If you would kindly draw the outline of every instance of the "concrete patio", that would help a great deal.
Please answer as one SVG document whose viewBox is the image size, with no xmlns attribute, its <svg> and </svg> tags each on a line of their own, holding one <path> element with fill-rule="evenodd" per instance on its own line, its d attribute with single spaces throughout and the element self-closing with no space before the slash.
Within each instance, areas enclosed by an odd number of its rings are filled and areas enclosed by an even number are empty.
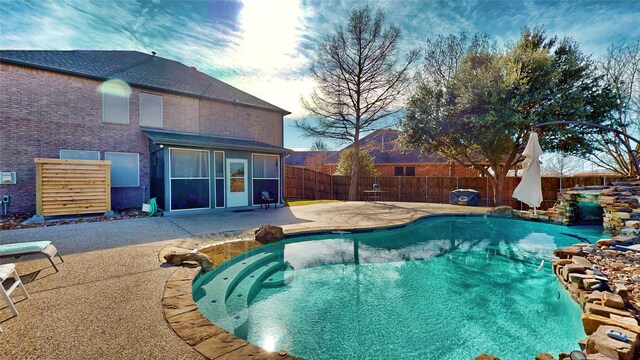
<svg viewBox="0 0 640 360">
<path fill-rule="evenodd" d="M 177 336 L 166 324 L 160 303 L 165 282 L 177 268 L 161 266 L 157 254 L 165 245 L 175 239 L 209 235 L 232 237 L 240 230 L 256 228 L 265 223 L 283 226 L 285 232 L 326 228 L 332 229 L 381 226 L 403 223 L 427 215 L 453 213 L 486 213 L 488 208 L 474 208 L 435 204 L 393 202 L 385 204 L 376 204 L 360 202 L 333 203 L 235 213 L 231 212 L 99 222 L 4 231 L 0 232 L 0 244 L 39 240 L 52 240 L 66 259 L 56 274 L 46 259 L 39 258 L 18 262 L 17 269 L 31 296 L 30 300 L 16 302 L 20 315 L 15 318 L 2 301 L 0 304 L 0 324 L 5 332 L 0 335 L 0 352 L 2 359 L 72 359 L 99 358 L 120 359 L 143 358 L 196 359 L 202 358 Z M 16 293 L 14 300 L 22 299 Z"/>
</svg>

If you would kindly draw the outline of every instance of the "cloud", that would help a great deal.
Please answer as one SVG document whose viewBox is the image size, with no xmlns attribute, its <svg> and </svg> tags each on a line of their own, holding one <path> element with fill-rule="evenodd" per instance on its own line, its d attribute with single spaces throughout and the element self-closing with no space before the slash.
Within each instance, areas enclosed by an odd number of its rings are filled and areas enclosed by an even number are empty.
<svg viewBox="0 0 640 360">
<path fill-rule="evenodd" d="M 0 49 L 126 49 L 147 52 L 156 51 L 158 55 L 183 62 L 292 112 L 291 118 L 299 118 L 305 115 L 299 104 L 300 97 L 311 92 L 314 83 L 304 75 L 318 45 L 341 24 L 345 24 L 352 10 L 363 3 L 355 0 L 260 0 L 197 2 L 154 1 L 150 2 L 127 1 L 109 2 L 101 1 L 68 0 L 28 2 L 0 1 Z M 516 40 L 523 26 L 545 25 L 550 34 L 575 38 L 587 54 L 602 55 L 610 43 L 640 38 L 637 20 L 640 16 L 640 1 L 564 1 L 558 2 L 536 1 L 461 1 L 381 0 L 370 4 L 385 11 L 388 22 L 398 24 L 403 31 L 402 46 L 403 51 L 421 46 L 426 38 L 464 31 L 489 33 L 501 44 Z"/>
</svg>

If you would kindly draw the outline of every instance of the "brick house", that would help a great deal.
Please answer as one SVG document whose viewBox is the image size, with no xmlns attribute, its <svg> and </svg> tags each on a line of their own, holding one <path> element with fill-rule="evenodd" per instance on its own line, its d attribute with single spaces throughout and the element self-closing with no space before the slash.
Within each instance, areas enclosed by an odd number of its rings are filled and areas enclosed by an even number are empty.
<svg viewBox="0 0 640 360">
<path fill-rule="evenodd" d="M 287 150 L 283 148 L 283 119 L 289 112 L 257 98 L 184 64 L 157 56 L 134 51 L 0 51 L 0 171 L 16 173 L 16 184 L 0 184 L 0 195 L 10 195 L 9 212 L 35 212 L 35 157 L 111 160 L 112 208 L 138 207 L 151 196 L 157 198 L 159 207 L 170 213 L 177 211 L 251 207 L 258 204 L 261 191 L 270 191 L 282 202 L 283 176 L 282 162 Z"/>
<path fill-rule="evenodd" d="M 437 154 L 421 155 L 419 150 L 403 152 L 398 140 L 398 131 L 390 129 L 379 129 L 361 139 L 361 147 L 369 152 L 374 157 L 375 167 L 379 176 L 431 176 L 454 177 L 472 177 L 479 176 L 479 171 L 450 161 Z M 297 166 L 304 166 L 310 169 L 329 174 L 334 174 L 341 150 L 336 151 L 302 151 L 291 153 L 285 160 L 286 165 Z"/>
</svg>

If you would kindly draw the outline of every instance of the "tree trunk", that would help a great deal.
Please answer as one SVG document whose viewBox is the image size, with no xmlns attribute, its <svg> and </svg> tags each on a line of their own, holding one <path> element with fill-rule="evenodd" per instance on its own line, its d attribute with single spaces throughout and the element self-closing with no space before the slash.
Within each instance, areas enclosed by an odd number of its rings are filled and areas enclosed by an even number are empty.
<svg viewBox="0 0 640 360">
<path fill-rule="evenodd" d="M 506 177 L 499 174 L 495 174 L 494 176 L 495 182 L 492 182 L 492 183 L 494 190 L 494 196 L 495 206 L 499 206 L 504 204 L 504 187 L 506 179 Z"/>
<path fill-rule="evenodd" d="M 357 201 L 357 196 L 359 177 L 360 168 L 359 159 L 359 142 L 356 136 L 356 141 L 354 141 L 353 148 L 352 166 L 351 175 L 351 180 L 349 189 L 348 198 L 351 201 Z"/>
</svg>

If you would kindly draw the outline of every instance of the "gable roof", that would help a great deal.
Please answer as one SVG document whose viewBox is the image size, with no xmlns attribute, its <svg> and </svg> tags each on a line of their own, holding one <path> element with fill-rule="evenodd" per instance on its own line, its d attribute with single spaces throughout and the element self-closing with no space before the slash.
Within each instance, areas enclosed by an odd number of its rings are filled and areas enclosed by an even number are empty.
<svg viewBox="0 0 640 360">
<path fill-rule="evenodd" d="M 404 151 L 398 139 L 398 131 L 390 129 L 377 130 L 366 136 L 360 139 L 360 145 L 362 149 L 367 149 L 374 158 L 375 164 L 408 164 L 431 163 L 447 163 L 449 160 L 438 154 L 433 154 L 421 155 L 420 150 Z M 302 151 L 291 153 L 285 161 L 287 165 L 298 166 L 310 166 L 309 162 L 314 162 L 314 158 L 324 158 L 327 165 L 337 164 L 340 151 L 351 148 L 352 144 L 341 150 L 335 151 Z"/>
<path fill-rule="evenodd" d="M 8 63 L 101 80 L 118 79 L 134 86 L 216 100 L 274 111 L 288 116 L 289 112 L 249 94 L 182 63 L 172 60 L 136 51 L 112 51 L 90 50 L 55 51 L 45 50 L 0 50 L 0 63 Z"/>
</svg>

